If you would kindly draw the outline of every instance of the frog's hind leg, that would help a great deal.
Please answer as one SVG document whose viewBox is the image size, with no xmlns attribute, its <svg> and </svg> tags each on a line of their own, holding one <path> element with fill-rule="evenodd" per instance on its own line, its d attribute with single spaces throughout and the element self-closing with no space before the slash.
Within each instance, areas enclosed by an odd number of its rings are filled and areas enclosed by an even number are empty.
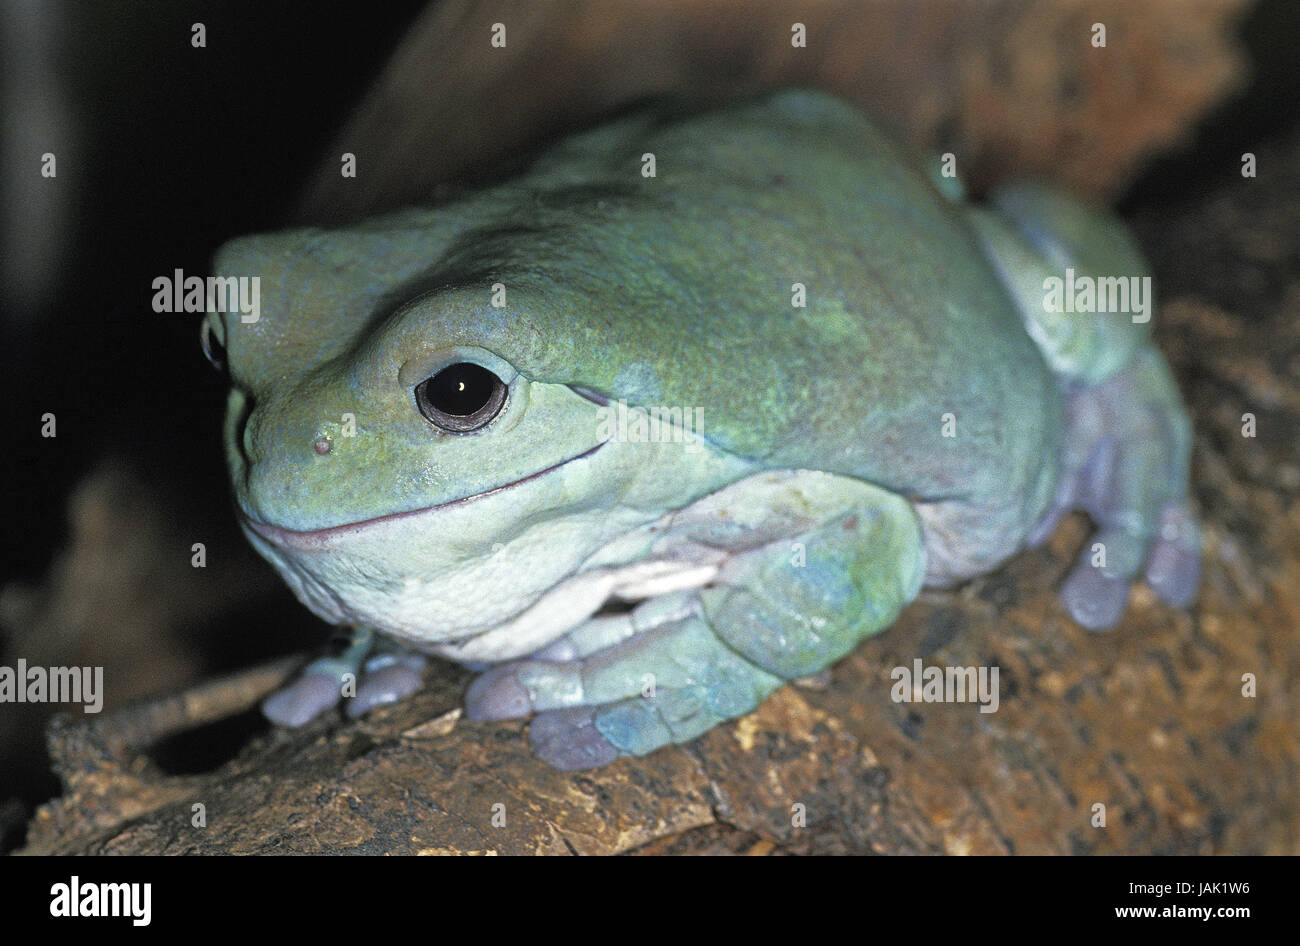
<svg viewBox="0 0 1300 946">
<path fill-rule="evenodd" d="M 1123 614 L 1131 582 L 1142 571 L 1149 586 L 1168 604 L 1185 609 L 1194 600 L 1199 579 L 1200 530 L 1186 498 L 1191 430 L 1161 356 L 1153 349 L 1146 349 L 1121 373 L 1095 386 L 1074 386 L 1067 394 L 1067 446 L 1056 504 L 1048 520 L 1069 509 L 1084 509 L 1097 525 L 1097 532 L 1085 546 L 1061 591 L 1062 600 L 1073 617 L 1084 626 L 1097 629 L 1113 626 Z"/>
<path fill-rule="evenodd" d="M 1150 344 L 1151 295 L 1146 263 L 1121 223 L 1048 187 L 1024 184 L 1006 187 L 992 195 L 993 209 L 974 209 L 968 218 L 1050 368 L 1057 374 L 1065 394 L 1067 423 L 1061 474 L 1054 503 L 1029 537 L 1029 545 L 1044 541 L 1065 511 L 1083 509 L 1098 527 L 1060 591 L 1064 605 L 1078 623 L 1097 630 L 1115 625 L 1123 614 L 1131 583 L 1141 572 L 1162 601 L 1183 608 L 1194 600 L 1199 578 L 1200 531 L 1187 499 L 1191 428 L 1176 387 L 1160 353 Z M 1067 278 L 1092 279 L 1098 303 L 1103 279 L 1124 279 L 1129 287 L 1127 311 L 1081 312 L 1053 304 L 1048 289 L 1054 278 L 1065 288 Z"/>
</svg>

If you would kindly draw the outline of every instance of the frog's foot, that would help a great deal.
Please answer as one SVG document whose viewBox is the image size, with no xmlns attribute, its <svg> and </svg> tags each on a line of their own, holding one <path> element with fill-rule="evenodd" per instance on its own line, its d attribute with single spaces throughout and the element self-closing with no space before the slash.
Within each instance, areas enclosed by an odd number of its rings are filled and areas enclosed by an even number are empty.
<svg viewBox="0 0 1300 946">
<path fill-rule="evenodd" d="M 1098 385 L 1078 387 L 1069 394 L 1066 456 L 1060 490 L 1054 506 L 1030 540 L 1041 540 L 1067 509 L 1083 509 L 1098 527 L 1061 589 L 1061 598 L 1068 612 L 1080 625 L 1097 630 L 1113 627 L 1123 615 L 1132 581 L 1142 572 L 1150 588 L 1166 603 L 1185 609 L 1195 598 L 1199 577 L 1200 532 L 1187 500 L 1187 470 L 1192 431 L 1160 354 L 1151 349 L 1141 352 L 1129 368 Z"/>
<path fill-rule="evenodd" d="M 592 619 L 529 658 L 496 666 L 473 681 L 466 695 L 467 716 L 473 720 L 520 718 L 536 712 L 528 733 L 535 753 L 555 768 L 570 770 L 603 765 L 618 757 L 643 755 L 667 744 L 690 741 L 724 721 L 750 712 L 784 682 L 822 670 L 844 655 L 863 638 L 888 626 L 920 587 L 926 564 L 918 520 L 907 501 L 865 484 L 855 484 L 853 495 L 869 494 L 875 504 L 862 504 L 806 532 L 730 555 L 708 586 L 668 593 L 644 601 L 627 614 Z M 801 496 L 810 504 L 818 500 L 811 484 Z"/>
<path fill-rule="evenodd" d="M 530 741 L 537 755 L 556 769 L 571 770 L 601 766 L 622 755 L 641 755 L 666 744 L 688 741 L 727 719 L 749 712 L 785 680 L 752 664 L 725 644 L 710 628 L 696 591 L 685 591 L 645 601 L 627 616 L 593 619 L 533 657 L 496 666 L 472 681 L 466 696 L 467 717 L 473 720 L 522 718 L 538 712 L 529 729 Z"/>
<path fill-rule="evenodd" d="M 347 715 L 356 718 L 377 707 L 401 701 L 418 689 L 426 660 L 421 656 L 404 651 L 395 646 L 383 646 L 376 654 L 373 633 L 367 628 L 355 628 L 350 631 L 341 654 L 313 661 L 293 683 L 268 697 L 262 704 L 263 714 L 275 724 L 291 727 L 301 726 L 334 707 L 347 696 Z"/>
</svg>

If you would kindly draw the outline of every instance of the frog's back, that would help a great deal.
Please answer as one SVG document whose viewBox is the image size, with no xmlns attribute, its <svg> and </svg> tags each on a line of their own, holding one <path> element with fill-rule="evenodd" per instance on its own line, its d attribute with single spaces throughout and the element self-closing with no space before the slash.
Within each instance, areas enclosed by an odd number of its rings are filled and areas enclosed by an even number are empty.
<svg viewBox="0 0 1300 946">
<path fill-rule="evenodd" d="M 549 325 L 564 324 L 579 349 L 607 353 L 576 375 L 567 353 L 540 340 L 517 367 L 536 379 L 581 384 L 634 404 L 700 407 L 702 435 L 720 447 L 774 467 L 819 469 L 855 476 L 923 500 L 952 500 L 1027 529 L 1048 500 L 1060 431 L 1060 396 L 1049 370 L 955 208 L 916 167 L 912 156 L 852 108 L 818 92 L 785 92 L 750 104 L 678 119 L 639 116 L 568 140 L 513 186 L 529 193 L 529 201 L 485 195 L 503 214 L 456 239 L 439 269 L 442 282 L 502 281 L 528 300 L 511 333 L 534 318 L 541 338 Z M 793 305 L 796 282 L 806 289 L 806 307 Z M 643 175 L 653 154 L 655 177 Z"/>
</svg>

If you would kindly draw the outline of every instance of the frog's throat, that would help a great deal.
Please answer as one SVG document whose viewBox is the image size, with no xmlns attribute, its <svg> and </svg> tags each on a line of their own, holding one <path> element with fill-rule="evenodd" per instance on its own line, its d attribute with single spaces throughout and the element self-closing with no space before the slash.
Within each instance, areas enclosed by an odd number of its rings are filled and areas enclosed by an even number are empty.
<svg viewBox="0 0 1300 946">
<path fill-rule="evenodd" d="M 316 550 L 327 541 L 363 530 L 378 524 L 424 514 L 469 502 L 502 492 L 543 477 L 568 464 L 590 457 L 603 447 L 607 441 L 603 441 L 585 451 L 514 481 L 474 494 L 430 506 L 387 514 L 371 518 L 310 531 L 293 530 L 256 520 L 241 508 L 239 515 L 245 525 L 258 535 L 277 546 L 305 550 Z"/>
</svg>

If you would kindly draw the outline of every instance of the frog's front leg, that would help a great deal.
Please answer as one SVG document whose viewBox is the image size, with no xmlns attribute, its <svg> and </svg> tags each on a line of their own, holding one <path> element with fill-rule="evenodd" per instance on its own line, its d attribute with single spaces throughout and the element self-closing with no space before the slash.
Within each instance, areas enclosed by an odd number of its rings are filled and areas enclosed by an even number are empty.
<svg viewBox="0 0 1300 946">
<path fill-rule="evenodd" d="M 263 714 L 275 724 L 294 727 L 303 725 L 336 705 L 347 695 L 347 715 L 356 718 L 379 706 L 398 702 L 418 689 L 426 659 L 396 646 L 377 641 L 373 631 L 365 627 L 348 628 L 340 653 L 311 662 L 294 682 L 266 698 L 262 705 Z"/>
<path fill-rule="evenodd" d="M 887 627 L 919 590 L 926 566 L 919 522 L 907 500 L 867 484 L 825 474 L 789 474 L 815 489 L 793 491 L 813 507 L 852 496 L 853 502 L 819 518 L 814 527 L 730 554 L 709 585 L 646 600 L 626 616 L 593 618 L 532 658 L 494 667 L 473 682 L 465 700 L 470 719 L 515 718 L 538 712 L 529 729 L 533 748 L 548 764 L 567 770 L 596 767 L 624 755 L 644 755 L 664 745 L 689 741 L 724 721 L 750 712 L 784 682 L 819 671 L 848 653 L 860 640 Z"/>
</svg>

